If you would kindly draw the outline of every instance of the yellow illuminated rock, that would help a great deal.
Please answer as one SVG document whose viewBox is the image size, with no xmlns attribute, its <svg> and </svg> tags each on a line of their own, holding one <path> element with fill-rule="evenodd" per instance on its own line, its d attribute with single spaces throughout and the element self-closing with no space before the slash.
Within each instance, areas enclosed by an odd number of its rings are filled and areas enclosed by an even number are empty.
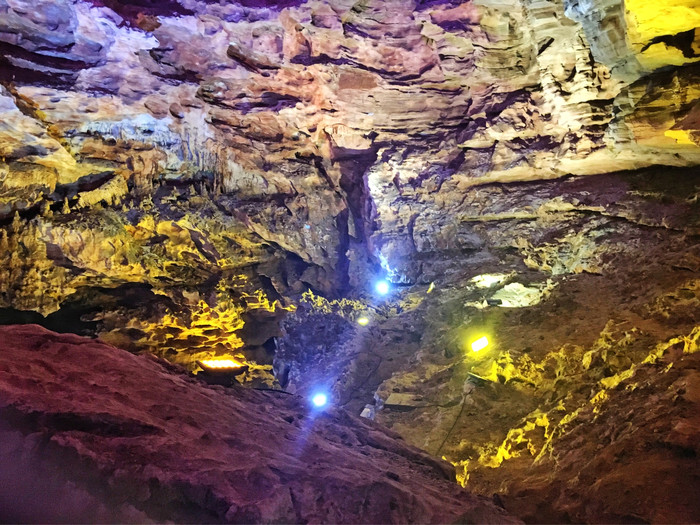
<svg viewBox="0 0 700 525">
<path fill-rule="evenodd" d="M 691 139 L 689 133 L 684 130 L 669 130 L 664 133 L 665 136 L 673 139 L 680 145 L 688 145 L 697 146 L 696 142 Z"/>
<path fill-rule="evenodd" d="M 0 6 L 0 323 L 33 323 L 103 339 L 134 353 L 148 352 L 195 372 L 198 360 L 219 368 L 236 362 L 240 383 L 308 395 L 320 387 L 347 412 L 372 417 L 415 446 L 460 466 L 459 480 L 485 496 L 496 495 L 525 522 L 700 522 L 700 512 L 684 514 L 700 489 L 692 475 L 699 452 L 694 427 L 700 292 L 700 69 L 700 0 L 480 0 L 476 2 L 341 1 L 229 2 L 94 2 L 86 0 L 15 1 Z M 254 520 L 242 505 L 219 514 L 220 520 Z M 379 299 L 371 287 L 381 277 L 395 283 L 392 293 Z M 352 436 L 333 446 L 359 446 Z M 283 396 L 260 394 L 268 404 Z"/>
<path fill-rule="evenodd" d="M 685 56 L 684 50 L 676 46 L 687 45 L 686 53 L 700 46 L 700 0 L 660 0 L 653 2 L 642 0 L 626 0 L 624 4 L 625 8 L 625 19 L 627 24 L 630 43 L 640 53 L 639 58 L 645 67 L 651 70 L 668 65 L 679 65 L 699 61 L 700 57 Z M 677 34 L 691 31 L 690 41 L 685 44 L 676 43 L 673 39 Z"/>
</svg>

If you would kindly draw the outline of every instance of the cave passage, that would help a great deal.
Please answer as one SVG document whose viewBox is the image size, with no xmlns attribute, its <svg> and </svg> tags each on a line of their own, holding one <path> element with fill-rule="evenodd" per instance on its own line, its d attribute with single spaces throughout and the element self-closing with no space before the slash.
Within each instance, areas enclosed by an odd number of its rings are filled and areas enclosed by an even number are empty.
<svg viewBox="0 0 700 525">
<path fill-rule="evenodd" d="M 0 0 L 0 522 L 348 523 L 699 523 L 700 411 L 700 8 L 696 0 L 501 1 L 247 0 L 224 2 L 184 0 Z"/>
</svg>

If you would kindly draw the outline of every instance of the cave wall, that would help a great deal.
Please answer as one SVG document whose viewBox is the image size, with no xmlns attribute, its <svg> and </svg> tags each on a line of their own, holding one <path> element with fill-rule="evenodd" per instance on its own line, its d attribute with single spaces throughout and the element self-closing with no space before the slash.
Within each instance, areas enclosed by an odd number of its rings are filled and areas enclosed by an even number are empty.
<svg viewBox="0 0 700 525">
<path fill-rule="evenodd" d="M 14 320 L 18 310 L 55 316 L 46 322 L 64 326 L 61 310 L 89 324 L 72 327 L 132 349 L 150 348 L 172 358 L 213 348 L 219 353 L 244 347 L 268 364 L 259 340 L 248 345 L 239 336 L 248 316 L 275 321 L 307 287 L 329 296 L 367 288 L 370 276 L 386 275 L 403 283 L 431 281 L 437 271 L 422 261 L 459 261 L 492 241 L 465 225 L 483 205 L 480 186 L 530 181 L 599 174 L 656 165 L 685 167 L 698 165 L 696 3 L 662 2 L 655 8 L 628 2 L 483 1 L 479 2 L 243 2 L 222 4 L 191 0 L 163 2 L 93 1 L 26 2 L 5 0 L 1 4 L 0 158 L 3 277 L 0 301 Z M 265 341 L 280 334 L 268 324 Z"/>
<path fill-rule="evenodd" d="M 152 356 L 136 356 L 103 343 L 70 334 L 58 334 L 34 325 L 0 327 L 0 437 L 0 519 L 15 523 L 319 523 L 521 523 L 486 498 L 475 496 L 456 486 L 451 466 L 401 441 L 397 435 L 373 423 L 335 409 L 317 410 L 300 398 L 285 393 L 205 385 L 184 374 L 182 370 Z"/>
<path fill-rule="evenodd" d="M 244 360 L 251 367 L 246 381 L 305 394 L 323 385 L 335 405 L 380 421 L 417 447 L 454 463 L 462 483 L 527 521 L 697 521 L 697 364 L 700 293 L 700 81 L 700 4 L 695 0 L 649 2 L 609 0 L 351 1 L 60 0 L 33 2 L 0 0 L 0 322 L 37 322 L 52 329 L 92 335 L 133 352 L 146 350 L 193 368 L 197 359 L 219 354 Z M 467 343 L 477 333 L 488 333 L 492 345 L 481 354 L 470 353 Z M 393 281 L 387 298 L 371 295 L 372 281 L 380 276 Z M 477 276 L 499 275 L 489 286 Z"/>
</svg>

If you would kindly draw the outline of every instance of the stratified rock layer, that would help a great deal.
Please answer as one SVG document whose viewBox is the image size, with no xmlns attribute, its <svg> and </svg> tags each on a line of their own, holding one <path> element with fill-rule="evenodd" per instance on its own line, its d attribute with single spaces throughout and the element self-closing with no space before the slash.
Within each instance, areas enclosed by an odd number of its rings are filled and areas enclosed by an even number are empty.
<svg viewBox="0 0 700 525">
<path fill-rule="evenodd" d="M 265 276 L 267 292 L 289 295 L 309 286 L 330 294 L 364 287 L 363 275 L 378 272 L 382 262 L 394 279 L 412 282 L 421 277 L 414 263 L 445 249 L 470 250 L 470 239 L 454 234 L 452 218 L 470 212 L 474 187 L 488 183 L 522 181 L 604 173 L 652 165 L 689 166 L 698 165 L 698 57 L 696 0 L 660 1 L 658 8 L 618 1 L 481 0 L 477 2 L 360 1 L 212 2 L 177 0 L 157 4 L 125 0 L 40 2 L 31 6 L 18 0 L 1 0 L 0 5 L 0 82 L 0 219 L 11 220 L 15 211 L 35 220 L 36 236 L 53 263 L 34 265 L 33 273 L 49 272 L 50 292 L 16 284 L 25 277 L 15 260 L 3 264 L 18 273 L 0 297 L 1 305 L 48 314 L 71 302 L 71 293 L 87 288 L 110 288 L 146 281 L 161 298 L 160 309 L 185 316 L 197 313 L 198 301 L 184 301 L 173 288 L 210 288 L 223 271 Z M 154 345 L 137 336 L 111 333 L 111 340 L 139 342 L 141 348 Z M 111 235 L 75 235 L 82 221 Z M 113 332 L 115 323 L 107 319 L 102 332 Z M 212 219 L 198 225 L 188 214 Z M 146 315 L 155 323 L 163 315 Z"/>
<path fill-rule="evenodd" d="M 304 394 L 324 384 L 338 403 L 356 413 L 365 408 L 411 443 L 457 464 L 461 480 L 531 520 L 691 520 L 697 514 L 664 514 L 659 507 L 620 497 L 621 506 L 603 505 L 600 490 L 557 492 L 539 478 L 522 499 L 515 479 L 546 464 L 555 480 L 576 488 L 578 472 L 555 462 L 559 457 L 596 468 L 580 470 L 582 479 L 607 480 L 592 457 L 598 449 L 570 438 L 598 425 L 611 407 L 601 399 L 636 373 L 652 350 L 678 337 L 690 338 L 698 322 L 700 163 L 700 21 L 698 0 L 615 0 L 337 1 L 63 0 L 34 2 L 0 0 L 0 319 L 101 336 L 104 341 L 134 351 L 146 350 L 194 369 L 194 360 L 217 355 L 245 360 L 251 369 L 243 382 L 281 386 Z M 492 345 L 481 354 L 472 354 L 464 339 L 488 330 Z M 380 276 L 396 285 L 384 299 L 367 294 Z M 654 409 L 681 417 L 661 394 Z M 676 463 L 685 479 L 690 461 Z M 629 429 L 651 422 L 634 418 Z"/>
<path fill-rule="evenodd" d="M 691 391 L 698 380 L 697 355 L 700 332 L 700 177 L 692 171 L 655 168 L 632 173 L 583 177 L 508 185 L 492 184 L 476 188 L 465 203 L 465 214 L 452 219 L 453 234 L 469 241 L 470 250 L 449 249 L 447 235 L 442 253 L 419 261 L 426 283 L 393 285 L 389 294 L 361 301 L 327 302 L 310 296 L 285 321 L 277 357 L 286 363 L 287 380 L 300 391 L 318 384 L 331 384 L 336 398 L 346 409 L 373 417 L 432 455 L 445 457 L 458 467 L 459 481 L 472 491 L 497 498 L 508 510 L 528 522 L 698 522 L 698 458 L 692 443 L 699 425 L 698 408 Z M 431 238 L 433 223 L 427 221 L 418 240 L 427 244 Z M 470 343 L 486 335 L 490 344 L 475 353 Z"/>
<path fill-rule="evenodd" d="M 151 358 L 142 357 L 74 335 L 60 335 L 32 325 L 0 327 L 0 431 L 3 437 L 0 452 L 0 517 L 5 521 L 131 521 L 342 523 L 514 522 L 501 509 L 460 489 L 452 481 L 452 467 L 400 441 L 398 437 L 377 426 L 334 409 L 313 412 L 302 399 L 284 393 L 207 387 Z"/>
<path fill-rule="evenodd" d="M 336 363 L 353 356 L 336 386 L 339 398 L 355 411 L 367 406 L 367 413 L 428 452 L 445 457 L 459 466 L 459 481 L 478 493 L 497 496 L 507 509 L 528 522 L 695 522 L 699 519 L 697 433 L 700 422 L 696 397 L 700 327 L 700 205 L 697 198 L 700 180 L 695 173 L 657 168 L 643 172 L 505 186 L 481 186 L 468 213 L 459 218 L 454 230 L 472 241 L 471 251 L 422 261 L 434 283 L 394 288 L 389 298 L 375 299 L 362 313 L 371 319 L 365 327 L 357 326 L 352 315 L 344 314 L 348 332 L 337 331 Z M 299 353 L 313 341 L 312 328 L 281 343 L 284 352 L 300 338 Z M 475 353 L 470 344 L 485 335 L 490 344 Z M 318 354 L 319 374 L 331 369 Z"/>
</svg>

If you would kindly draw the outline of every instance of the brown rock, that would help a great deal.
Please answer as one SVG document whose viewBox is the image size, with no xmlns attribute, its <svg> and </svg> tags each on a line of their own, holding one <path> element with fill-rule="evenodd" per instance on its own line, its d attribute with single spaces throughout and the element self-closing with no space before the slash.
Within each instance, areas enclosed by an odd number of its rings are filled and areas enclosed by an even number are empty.
<svg viewBox="0 0 700 525">
<path fill-rule="evenodd" d="M 181 374 L 176 374 L 158 362 L 76 336 L 60 335 L 30 325 L 1 328 L 3 347 L 0 356 L 1 415 L 3 440 L 0 499 L 5 517 L 13 521 L 64 521 L 104 519 L 122 521 L 331 522 L 335 523 L 448 522 L 517 523 L 500 509 L 456 487 L 445 475 L 444 464 L 403 443 L 381 428 L 335 409 L 314 412 L 303 400 L 284 393 L 207 387 Z M 45 492 L 30 494 L 31 478 L 19 469 L 31 466 L 44 473 L 60 465 L 62 469 L 39 481 Z M 51 494 L 61 494 L 59 502 Z"/>
</svg>

